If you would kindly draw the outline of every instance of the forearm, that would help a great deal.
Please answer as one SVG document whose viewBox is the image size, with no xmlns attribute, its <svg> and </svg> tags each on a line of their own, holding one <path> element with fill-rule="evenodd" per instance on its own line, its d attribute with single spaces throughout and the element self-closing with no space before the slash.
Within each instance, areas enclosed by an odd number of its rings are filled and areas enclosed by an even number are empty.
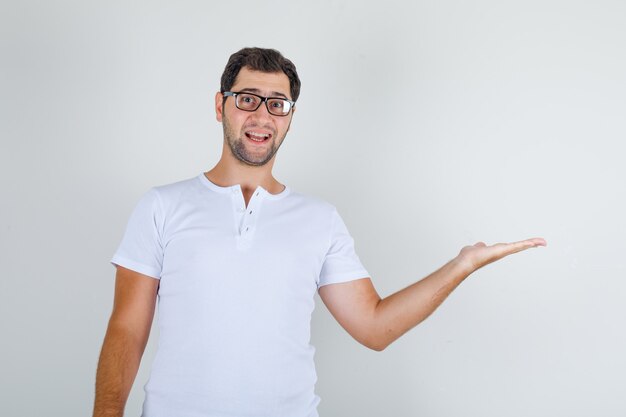
<svg viewBox="0 0 626 417">
<path fill-rule="evenodd" d="M 470 273 L 468 267 L 457 257 L 423 279 L 379 301 L 375 309 L 374 317 L 375 329 L 375 337 L 374 348 L 380 351 L 428 317 Z"/>
<path fill-rule="evenodd" d="M 462 281 L 475 271 L 506 256 L 534 247 L 545 246 L 547 242 L 542 238 L 533 238 L 511 243 L 500 243 L 489 246 L 482 242 L 463 248 L 455 258 L 422 280 L 384 299 L 380 298 L 369 277 L 348 282 L 322 286 L 319 290 L 319 294 L 329 310 L 337 320 L 357 341 L 374 350 L 381 350 L 428 317 Z"/>
<path fill-rule="evenodd" d="M 129 330 L 110 324 L 104 341 L 98 365 L 96 379 L 96 390 L 93 417 L 122 417 L 127 399 L 138 370 L 142 354 L 145 348 L 145 342 L 139 340 Z"/>
</svg>

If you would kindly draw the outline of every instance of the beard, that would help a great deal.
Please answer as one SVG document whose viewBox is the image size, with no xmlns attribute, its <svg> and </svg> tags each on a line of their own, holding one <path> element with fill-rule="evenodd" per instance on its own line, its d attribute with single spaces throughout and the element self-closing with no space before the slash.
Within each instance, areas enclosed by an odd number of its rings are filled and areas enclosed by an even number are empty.
<svg viewBox="0 0 626 417">
<path fill-rule="evenodd" d="M 248 165 L 255 166 L 262 166 L 268 163 L 274 156 L 282 144 L 287 133 L 286 131 L 281 137 L 277 137 L 274 133 L 267 141 L 271 141 L 265 147 L 256 149 L 249 147 L 247 143 L 247 139 L 242 131 L 238 136 L 226 118 L 223 118 L 222 122 L 223 126 L 224 137 L 227 143 L 236 159 Z M 249 125 L 244 128 L 255 127 Z"/>
</svg>

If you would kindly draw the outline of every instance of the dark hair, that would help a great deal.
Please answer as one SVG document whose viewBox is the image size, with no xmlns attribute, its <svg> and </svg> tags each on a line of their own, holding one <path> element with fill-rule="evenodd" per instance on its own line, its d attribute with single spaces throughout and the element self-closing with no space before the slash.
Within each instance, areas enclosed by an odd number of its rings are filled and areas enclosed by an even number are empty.
<svg viewBox="0 0 626 417">
<path fill-rule="evenodd" d="M 294 102 L 298 99 L 301 83 L 294 64 L 283 56 L 279 51 L 273 49 L 255 48 L 244 48 L 231 55 L 225 68 L 221 78 L 221 92 L 229 91 L 235 82 L 236 78 L 242 67 L 248 67 L 250 70 L 271 73 L 282 72 L 289 78 L 291 98 Z"/>
</svg>

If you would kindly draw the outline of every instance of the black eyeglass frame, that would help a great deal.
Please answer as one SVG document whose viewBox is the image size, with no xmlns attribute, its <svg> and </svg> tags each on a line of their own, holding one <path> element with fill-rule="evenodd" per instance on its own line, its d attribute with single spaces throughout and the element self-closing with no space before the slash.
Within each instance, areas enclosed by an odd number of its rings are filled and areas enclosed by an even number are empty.
<svg viewBox="0 0 626 417">
<path fill-rule="evenodd" d="M 233 92 L 227 91 L 222 93 L 224 97 L 229 97 L 231 96 L 235 98 L 235 104 L 238 109 L 244 111 L 252 112 L 256 111 L 260 106 L 264 102 L 269 113 L 275 116 L 281 117 L 288 116 L 292 111 L 295 106 L 296 102 L 283 97 L 264 97 L 257 94 L 252 93 L 244 91 L 238 92 Z M 237 104 L 237 96 L 241 94 L 251 95 L 261 99 L 257 107 L 249 110 L 240 108 Z M 268 102 L 269 99 L 273 99 L 282 100 L 288 102 L 290 106 L 289 112 L 283 114 L 279 114 L 273 113 L 270 109 Z"/>
</svg>

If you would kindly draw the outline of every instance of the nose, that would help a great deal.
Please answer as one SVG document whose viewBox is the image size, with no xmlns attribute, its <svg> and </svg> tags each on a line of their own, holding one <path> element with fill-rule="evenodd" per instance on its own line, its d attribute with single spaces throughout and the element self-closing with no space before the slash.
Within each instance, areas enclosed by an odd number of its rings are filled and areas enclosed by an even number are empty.
<svg viewBox="0 0 626 417">
<path fill-rule="evenodd" d="M 267 100 L 265 100 L 253 113 L 257 118 L 267 119 L 271 119 L 273 114 L 269 113 Z"/>
</svg>

